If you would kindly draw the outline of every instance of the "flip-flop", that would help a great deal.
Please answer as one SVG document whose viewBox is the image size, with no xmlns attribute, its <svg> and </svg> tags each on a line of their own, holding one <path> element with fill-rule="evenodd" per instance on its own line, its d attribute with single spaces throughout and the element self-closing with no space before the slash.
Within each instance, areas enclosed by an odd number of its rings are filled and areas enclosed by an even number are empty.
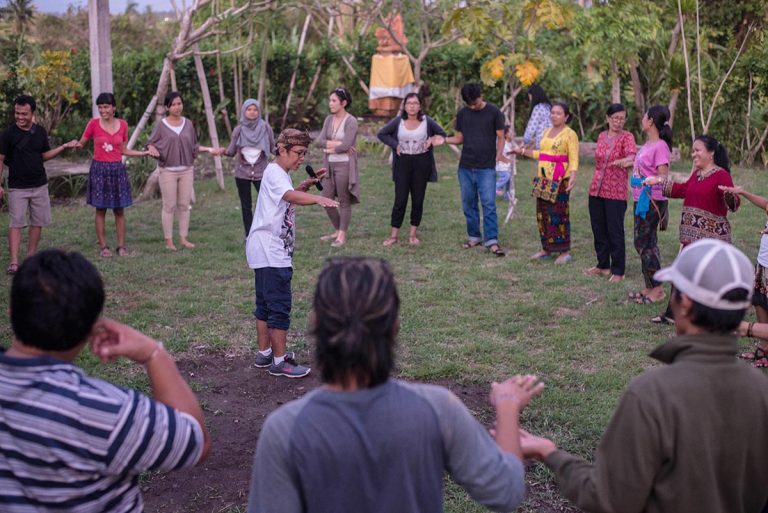
<svg viewBox="0 0 768 513">
<path fill-rule="evenodd" d="M 557 265 L 564 265 L 569 263 L 573 260 L 572 255 L 569 254 L 565 256 L 557 258 L 554 263 Z"/>
<path fill-rule="evenodd" d="M 641 292 L 637 291 L 638 292 L 632 292 L 628 294 L 628 298 L 631 300 L 636 300 L 641 299 L 646 296 Z"/>
<path fill-rule="evenodd" d="M 635 298 L 634 299 L 635 303 L 640 304 L 648 304 L 653 303 L 653 300 L 647 296 L 640 294 L 640 296 Z"/>
<path fill-rule="evenodd" d="M 488 251 L 498 257 L 504 257 L 506 254 L 501 247 L 497 244 L 492 244 L 492 245 L 488 247 Z"/>
<path fill-rule="evenodd" d="M 674 319 L 669 318 L 662 314 L 652 318 L 650 321 L 653 323 L 658 324 L 670 325 L 674 325 L 675 323 Z"/>
<path fill-rule="evenodd" d="M 462 248 L 465 249 L 470 249 L 481 245 L 483 243 L 480 241 L 472 241 L 468 240 L 462 244 Z"/>
<path fill-rule="evenodd" d="M 6 269 L 6 274 L 9 275 L 15 275 L 18 270 L 18 264 L 14 263 L 10 263 Z"/>
</svg>

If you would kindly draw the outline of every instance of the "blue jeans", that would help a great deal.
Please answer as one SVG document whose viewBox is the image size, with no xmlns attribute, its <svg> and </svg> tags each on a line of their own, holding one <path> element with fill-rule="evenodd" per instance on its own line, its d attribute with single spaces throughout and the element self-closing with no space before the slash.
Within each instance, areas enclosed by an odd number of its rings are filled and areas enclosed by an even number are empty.
<svg viewBox="0 0 768 513">
<path fill-rule="evenodd" d="M 498 243 L 498 225 L 495 200 L 496 172 L 494 168 L 474 169 L 459 167 L 458 173 L 463 211 L 466 219 L 468 239 L 471 243 L 481 242 L 483 239 L 480 228 L 480 217 L 478 203 L 478 196 L 482 205 L 483 217 L 483 227 L 485 234 L 485 246 L 491 246 Z"/>
</svg>

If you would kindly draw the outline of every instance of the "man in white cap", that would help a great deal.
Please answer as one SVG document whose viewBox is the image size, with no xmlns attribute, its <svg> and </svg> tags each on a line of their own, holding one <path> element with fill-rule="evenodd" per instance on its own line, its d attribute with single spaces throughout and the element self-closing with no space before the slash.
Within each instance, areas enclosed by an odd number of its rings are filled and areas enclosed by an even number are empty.
<svg viewBox="0 0 768 513">
<path fill-rule="evenodd" d="M 559 449 L 552 441 L 523 432 L 521 442 L 524 456 L 541 460 L 554 471 L 562 494 L 586 512 L 611 512 L 696 513 L 707 512 L 740 513 L 768 511 L 768 376 L 736 359 L 737 339 L 733 333 L 749 308 L 753 284 L 753 270 L 750 260 L 735 247 L 718 240 L 704 239 L 687 246 L 670 267 L 658 271 L 653 278 L 659 281 L 671 281 L 676 289 L 671 300 L 677 335 L 654 350 L 650 356 L 668 365 L 650 369 L 633 380 L 626 389 L 596 451 L 593 463 Z"/>
</svg>

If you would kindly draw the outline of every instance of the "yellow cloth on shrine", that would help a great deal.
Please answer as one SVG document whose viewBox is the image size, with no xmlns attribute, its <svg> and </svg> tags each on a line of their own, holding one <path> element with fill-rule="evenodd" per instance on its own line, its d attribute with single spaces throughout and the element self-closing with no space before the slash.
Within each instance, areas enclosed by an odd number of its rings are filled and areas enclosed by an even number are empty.
<svg viewBox="0 0 768 513">
<path fill-rule="evenodd" d="M 386 55 L 374 54 L 372 60 L 369 90 L 370 90 L 369 99 L 375 99 L 385 97 L 397 97 L 402 98 L 407 94 L 416 89 L 415 81 L 410 62 L 407 56 L 403 54 L 397 55 Z"/>
</svg>

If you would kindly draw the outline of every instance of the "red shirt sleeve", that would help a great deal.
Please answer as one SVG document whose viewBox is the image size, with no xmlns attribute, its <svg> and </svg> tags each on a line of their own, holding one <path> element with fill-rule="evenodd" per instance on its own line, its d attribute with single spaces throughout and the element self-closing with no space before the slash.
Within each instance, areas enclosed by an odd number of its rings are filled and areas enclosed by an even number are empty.
<svg viewBox="0 0 768 513">
<path fill-rule="evenodd" d="M 93 138 L 94 130 L 94 124 L 99 122 L 98 121 L 98 120 L 94 118 L 89 121 L 83 133 L 82 137 L 88 139 L 89 139 Z"/>
</svg>

